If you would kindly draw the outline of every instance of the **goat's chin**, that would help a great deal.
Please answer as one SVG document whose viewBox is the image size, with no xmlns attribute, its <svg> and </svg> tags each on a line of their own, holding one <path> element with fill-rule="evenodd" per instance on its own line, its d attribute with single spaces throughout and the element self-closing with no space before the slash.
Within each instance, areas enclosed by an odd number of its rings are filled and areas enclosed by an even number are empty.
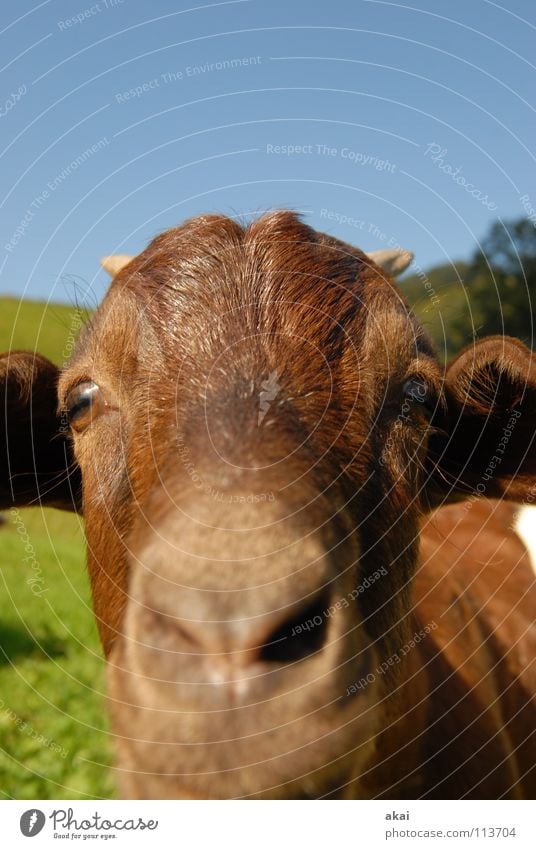
<svg viewBox="0 0 536 849">
<path fill-rule="evenodd" d="M 245 793 L 233 793 L 231 787 L 208 788 L 204 790 L 200 788 L 193 790 L 185 785 L 165 782 L 159 778 L 156 782 L 141 781 L 128 775 L 124 776 L 119 783 L 119 796 L 124 799 L 195 800 L 255 799 L 272 800 L 353 799 L 352 793 L 353 783 L 348 772 L 347 776 L 338 776 L 336 781 L 322 781 L 314 785 L 302 785 L 293 783 L 287 787 L 264 791 Z"/>
<path fill-rule="evenodd" d="M 158 774 L 139 769 L 120 769 L 118 782 L 119 796 L 125 799 L 202 800 L 227 799 L 266 799 L 279 800 L 346 799 L 355 798 L 355 783 L 352 779 L 355 768 L 354 760 L 348 756 L 343 769 L 332 770 L 329 766 L 308 775 L 283 781 L 280 775 L 273 774 L 272 779 L 275 783 L 270 786 L 266 771 L 261 769 L 256 774 L 250 770 L 236 770 L 236 774 L 225 772 L 208 776 L 179 776 Z"/>
<path fill-rule="evenodd" d="M 354 798 L 353 777 L 362 774 L 373 751 L 376 728 L 374 724 L 376 694 L 373 686 L 352 696 L 318 701 L 312 693 L 304 693 L 304 699 L 297 699 L 294 692 L 283 705 L 274 701 L 240 708 L 197 711 L 190 707 L 151 697 L 141 678 L 119 671 L 118 664 L 109 678 L 113 728 L 116 744 L 118 792 L 122 798 L 155 799 L 223 799 L 232 798 L 285 799 Z"/>
<path fill-rule="evenodd" d="M 331 723 L 308 721 L 306 717 L 295 723 L 291 736 L 268 731 L 258 733 L 256 742 L 252 745 L 250 729 L 245 730 L 243 738 L 230 742 L 200 742 L 201 726 L 197 731 L 195 744 L 185 744 L 179 726 L 175 726 L 176 736 L 174 741 L 168 729 L 162 735 L 156 728 L 151 735 L 146 716 L 141 715 L 136 723 L 134 719 L 126 726 L 115 722 L 114 728 L 117 744 L 117 772 L 120 796 L 124 798 L 155 799 L 225 799 L 229 798 L 288 799 L 353 798 L 352 777 L 362 773 L 373 749 L 374 736 L 368 721 L 359 715 L 350 720 L 345 716 Z"/>
</svg>

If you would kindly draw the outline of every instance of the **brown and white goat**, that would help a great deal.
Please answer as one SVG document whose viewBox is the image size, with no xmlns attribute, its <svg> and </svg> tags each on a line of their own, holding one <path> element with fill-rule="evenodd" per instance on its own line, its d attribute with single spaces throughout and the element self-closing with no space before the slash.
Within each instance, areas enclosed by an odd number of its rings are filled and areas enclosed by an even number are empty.
<svg viewBox="0 0 536 849">
<path fill-rule="evenodd" d="M 385 269 L 361 251 L 309 228 L 290 212 L 276 212 L 244 227 L 222 216 L 203 216 L 160 235 L 138 257 L 107 259 L 115 278 L 97 313 L 81 335 L 71 362 L 61 371 L 32 352 L 11 352 L 0 359 L 6 439 L 0 458 L 0 508 L 36 502 L 84 511 L 95 614 L 108 662 L 111 707 L 122 795 L 136 797 L 534 798 L 536 791 L 535 627 L 536 591 L 528 552 L 514 529 L 517 508 L 506 503 L 535 500 L 536 361 L 520 341 L 496 336 L 469 346 L 446 369 Z M 398 271 L 407 257 L 376 257 Z"/>
</svg>

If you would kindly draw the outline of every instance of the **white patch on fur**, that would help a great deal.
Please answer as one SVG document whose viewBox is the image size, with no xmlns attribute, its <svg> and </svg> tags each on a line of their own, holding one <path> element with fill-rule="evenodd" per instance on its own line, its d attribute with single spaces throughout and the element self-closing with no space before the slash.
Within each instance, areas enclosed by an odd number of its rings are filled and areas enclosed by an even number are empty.
<svg viewBox="0 0 536 849">
<path fill-rule="evenodd" d="M 515 523 L 515 530 L 525 545 L 529 553 L 533 570 L 536 575 L 536 506 L 531 506 L 525 505 L 518 512 Z"/>
</svg>

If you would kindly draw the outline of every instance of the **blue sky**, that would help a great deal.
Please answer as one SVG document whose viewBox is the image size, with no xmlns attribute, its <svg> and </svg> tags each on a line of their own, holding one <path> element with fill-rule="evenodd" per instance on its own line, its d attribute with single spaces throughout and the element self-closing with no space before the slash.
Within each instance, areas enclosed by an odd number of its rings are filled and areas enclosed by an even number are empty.
<svg viewBox="0 0 536 849">
<path fill-rule="evenodd" d="M 72 302 L 76 285 L 93 304 L 103 296 L 108 280 L 97 264 L 100 254 L 139 252 L 156 233 L 206 210 L 245 216 L 281 206 L 302 210 L 308 223 L 371 251 L 395 242 L 413 250 L 421 267 L 470 255 L 492 220 L 517 217 L 536 203 L 534 140 L 536 8 L 531 0 L 509 0 L 507 7 L 487 0 L 390 2 L 375 0 L 337 0 L 316 4 L 308 0 L 242 0 L 220 3 L 118 0 L 51 0 L 39 2 L 2 2 L 0 20 L 1 91 L 0 96 L 0 286 L 3 293 Z"/>
</svg>

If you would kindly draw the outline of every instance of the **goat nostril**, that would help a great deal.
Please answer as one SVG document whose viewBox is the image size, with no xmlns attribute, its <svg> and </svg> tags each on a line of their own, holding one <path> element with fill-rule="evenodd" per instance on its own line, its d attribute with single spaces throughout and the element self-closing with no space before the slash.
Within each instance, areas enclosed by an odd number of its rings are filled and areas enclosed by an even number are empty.
<svg viewBox="0 0 536 849">
<path fill-rule="evenodd" d="M 316 597 L 311 604 L 302 609 L 274 631 L 259 651 L 259 659 L 265 662 L 288 663 L 301 660 L 321 650 L 326 642 L 328 626 L 325 612 L 330 605 L 329 593 L 325 592 Z"/>
</svg>

